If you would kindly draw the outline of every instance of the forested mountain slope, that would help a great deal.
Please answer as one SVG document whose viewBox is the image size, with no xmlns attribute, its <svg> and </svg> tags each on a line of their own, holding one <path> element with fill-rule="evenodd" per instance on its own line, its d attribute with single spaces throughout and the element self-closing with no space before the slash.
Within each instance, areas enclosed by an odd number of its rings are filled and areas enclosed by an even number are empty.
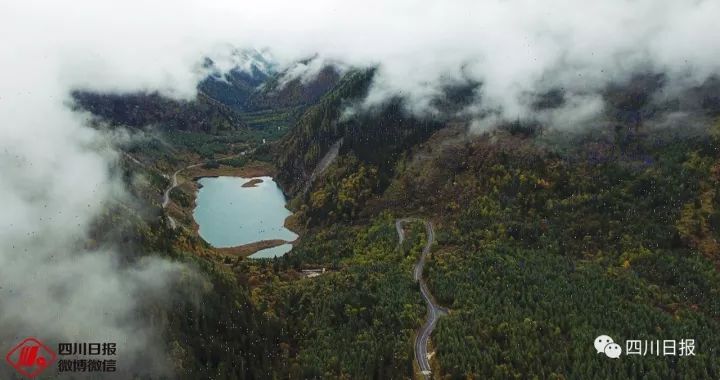
<svg viewBox="0 0 720 380">
<path fill-rule="evenodd" d="M 113 94 L 101 94 L 77 91 L 72 94 L 77 107 L 88 111 L 114 124 L 140 128 L 148 126 L 157 126 L 165 130 L 176 130 L 208 133 L 213 134 L 220 132 L 237 130 L 246 127 L 240 115 L 231 109 L 211 99 L 201 96 L 191 101 L 176 100 L 164 97 L 157 93 Z"/>
<path fill-rule="evenodd" d="M 169 255 L 199 268 L 200 286 L 188 279 L 168 309 L 158 305 L 147 310 L 162 322 L 174 368 L 178 378 L 256 379 L 263 378 L 408 378 L 414 375 L 413 334 L 423 321 L 424 305 L 411 271 L 425 239 L 423 225 L 410 226 L 407 242 L 398 247 L 394 219 L 414 215 L 434 222 L 437 242 L 426 262 L 426 279 L 439 304 L 450 309 L 431 336 L 433 374 L 438 378 L 583 378 L 683 378 L 714 379 L 720 377 L 720 274 L 719 226 L 720 220 L 718 129 L 714 124 L 693 124 L 681 129 L 656 124 L 657 116 L 666 111 L 654 97 L 637 90 L 654 83 L 608 89 L 605 119 L 590 127 L 560 131 L 520 120 L 483 132 L 469 130 L 470 119 L 410 116 L 398 98 L 376 109 L 350 114 L 367 90 L 374 71 L 351 70 L 312 104 L 299 107 L 284 136 L 265 145 L 285 192 L 293 196 L 294 222 L 302 237 L 288 255 L 265 262 L 211 254 L 205 242 L 182 231 L 169 229 L 157 208 L 150 224 L 129 217 L 122 234 L 137 253 Z M 695 357 L 638 356 L 612 361 L 596 354 L 591 341 L 602 333 L 620 340 L 696 339 Z M 337 156 L 303 193 L 309 175 L 332 144 L 343 139 Z M 142 199 L 162 192 L 167 179 L 147 171 L 151 187 L 139 189 L 136 195 Z M 451 90 L 438 104 L 446 108 L 471 96 L 476 85 Z M 128 187 L 138 187 L 133 175 L 143 171 L 126 161 Z M 548 93 L 541 108 L 561 104 L 562 93 Z M 325 275 L 306 279 L 300 269 L 326 268 Z M 696 90 L 703 99 L 712 99 L 708 88 Z M 702 110 L 712 116 L 712 103 Z"/>
</svg>

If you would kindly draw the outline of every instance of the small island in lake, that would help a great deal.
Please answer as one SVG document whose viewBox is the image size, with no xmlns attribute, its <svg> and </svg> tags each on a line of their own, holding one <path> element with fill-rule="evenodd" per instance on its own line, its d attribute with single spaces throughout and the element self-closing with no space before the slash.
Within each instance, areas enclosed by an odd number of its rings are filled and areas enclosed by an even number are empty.
<svg viewBox="0 0 720 380">
<path fill-rule="evenodd" d="M 261 183 L 264 181 L 260 178 L 254 178 L 249 181 L 243 184 L 242 183 L 242 187 L 257 187 L 257 184 Z"/>
</svg>

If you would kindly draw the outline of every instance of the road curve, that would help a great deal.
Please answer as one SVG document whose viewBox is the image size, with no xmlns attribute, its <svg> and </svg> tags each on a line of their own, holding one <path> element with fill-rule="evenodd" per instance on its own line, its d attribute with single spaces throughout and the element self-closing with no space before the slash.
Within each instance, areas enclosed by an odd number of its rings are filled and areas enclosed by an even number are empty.
<svg viewBox="0 0 720 380">
<path fill-rule="evenodd" d="M 398 235 L 400 245 L 404 240 L 404 232 L 401 224 L 413 221 L 419 221 L 425 224 L 427 236 L 427 242 L 418 261 L 414 267 L 414 278 L 419 284 L 422 295 L 427 305 L 427 319 L 416 335 L 414 345 L 415 358 L 422 373 L 425 379 L 429 379 L 431 369 L 428 356 L 427 347 L 429 338 L 436 324 L 439 317 L 447 313 L 446 309 L 436 304 L 433 297 L 428 288 L 426 283 L 422 277 L 423 270 L 427 255 L 429 254 L 434 238 L 434 231 L 432 223 L 426 220 L 411 218 L 396 219 L 396 228 Z"/>
<path fill-rule="evenodd" d="M 185 168 L 177 170 L 173 173 L 172 177 L 172 181 L 169 187 L 164 191 L 163 198 L 162 207 L 163 209 L 167 208 L 170 199 L 169 197 L 170 191 L 178 185 L 177 178 L 177 174 Z M 172 229 L 176 229 L 176 223 L 174 219 L 168 213 L 167 215 L 168 221 Z"/>
<path fill-rule="evenodd" d="M 178 185 L 177 175 L 182 171 L 190 168 L 195 167 L 202 165 L 202 162 L 197 164 L 189 165 L 174 172 L 172 176 L 172 181 L 169 187 L 164 191 L 163 198 L 162 207 L 167 209 L 170 199 L 169 195 L 171 191 Z M 177 224 L 175 220 L 169 215 L 167 215 L 170 225 L 172 229 L 176 229 Z"/>
<path fill-rule="evenodd" d="M 199 166 L 204 164 L 207 162 L 201 162 L 184 167 L 175 171 L 171 177 L 172 181 L 168 188 L 164 191 L 162 204 L 162 208 L 166 209 L 169 204 L 170 200 L 170 193 L 173 189 L 179 185 L 177 178 L 177 175 L 184 170 Z M 217 162 L 234 158 L 245 155 L 249 151 L 244 151 L 240 153 L 233 155 L 220 158 L 215 160 Z M 172 229 L 176 229 L 177 224 L 175 220 L 169 215 L 167 215 L 170 224 Z M 254 152 L 254 148 L 253 150 L 250 152 Z"/>
</svg>

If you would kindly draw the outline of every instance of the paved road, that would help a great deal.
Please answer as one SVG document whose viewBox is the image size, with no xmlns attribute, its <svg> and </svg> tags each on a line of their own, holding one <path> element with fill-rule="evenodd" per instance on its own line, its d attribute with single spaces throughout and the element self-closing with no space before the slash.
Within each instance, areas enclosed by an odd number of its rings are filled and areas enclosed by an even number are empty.
<svg viewBox="0 0 720 380">
<path fill-rule="evenodd" d="M 427 347 L 429 338 L 437 322 L 439 316 L 447 314 L 447 309 L 436 304 L 422 276 L 424 264 L 434 241 L 434 231 L 432 223 L 426 220 L 411 218 L 405 218 L 396 220 L 396 228 L 399 238 L 399 245 L 404 241 L 404 232 L 402 226 L 405 223 L 413 221 L 419 221 L 425 224 L 427 236 L 427 241 L 420 257 L 414 268 L 414 278 L 419 284 L 422 295 L 427 305 L 427 319 L 416 335 L 414 345 L 415 357 L 419 367 L 426 379 L 430 379 L 430 373 L 431 369 L 428 357 Z"/>
<path fill-rule="evenodd" d="M 164 191 L 163 198 L 162 207 L 167 209 L 170 199 L 169 194 L 174 188 L 178 186 L 177 176 L 180 172 L 184 170 L 202 165 L 204 163 L 199 163 L 197 164 L 189 165 L 174 172 L 172 176 L 172 181 L 169 187 Z M 167 215 L 170 225 L 172 229 L 176 229 L 177 224 L 173 217 Z"/>
</svg>

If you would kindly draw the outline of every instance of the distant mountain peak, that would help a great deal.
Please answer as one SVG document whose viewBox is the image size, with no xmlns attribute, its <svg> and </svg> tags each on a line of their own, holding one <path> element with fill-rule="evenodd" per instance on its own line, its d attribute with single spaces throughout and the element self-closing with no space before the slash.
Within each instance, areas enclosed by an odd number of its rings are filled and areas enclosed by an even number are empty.
<svg viewBox="0 0 720 380">
<path fill-rule="evenodd" d="M 264 79 L 276 73 L 278 64 L 274 60 L 268 51 L 261 51 L 254 49 L 233 49 L 226 53 L 205 57 L 203 66 L 208 72 L 208 76 L 220 80 L 229 80 L 231 75 L 237 75 L 243 73 L 251 77 L 255 77 Z"/>
</svg>

